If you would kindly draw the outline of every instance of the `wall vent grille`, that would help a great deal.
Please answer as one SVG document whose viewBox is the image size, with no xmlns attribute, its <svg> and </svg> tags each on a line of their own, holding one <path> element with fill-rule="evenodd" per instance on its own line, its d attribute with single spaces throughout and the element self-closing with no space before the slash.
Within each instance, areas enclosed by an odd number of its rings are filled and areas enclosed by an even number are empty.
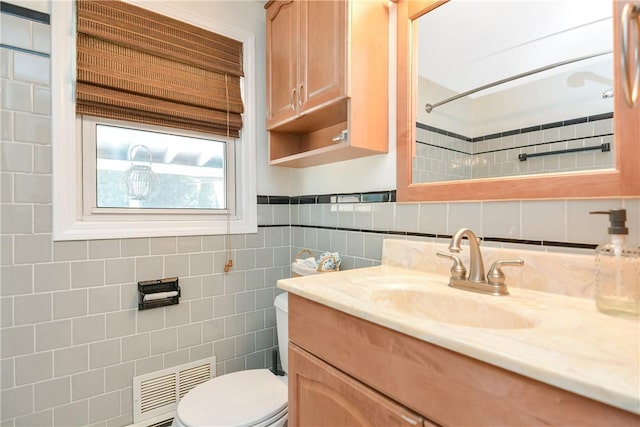
<svg viewBox="0 0 640 427">
<path fill-rule="evenodd" d="M 191 389 L 215 376 L 215 356 L 209 358 L 139 376 L 133 378 L 133 387 L 134 423 L 138 424 L 151 419 L 167 413 L 174 413 L 181 398 Z"/>
</svg>

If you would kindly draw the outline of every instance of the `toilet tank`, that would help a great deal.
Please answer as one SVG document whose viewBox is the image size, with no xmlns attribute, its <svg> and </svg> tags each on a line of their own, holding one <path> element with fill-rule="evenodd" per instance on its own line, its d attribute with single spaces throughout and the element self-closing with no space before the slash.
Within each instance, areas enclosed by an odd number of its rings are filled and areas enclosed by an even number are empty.
<svg viewBox="0 0 640 427">
<path fill-rule="evenodd" d="M 282 368 L 285 372 L 288 372 L 288 293 L 284 292 L 276 296 L 274 303 L 276 310 L 276 321 L 278 341 L 279 351 Z"/>
</svg>

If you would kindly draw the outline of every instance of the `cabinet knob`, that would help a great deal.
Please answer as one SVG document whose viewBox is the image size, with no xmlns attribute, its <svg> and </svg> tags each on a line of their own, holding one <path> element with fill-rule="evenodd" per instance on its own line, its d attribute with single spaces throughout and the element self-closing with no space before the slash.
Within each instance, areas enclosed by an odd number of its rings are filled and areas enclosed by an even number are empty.
<svg viewBox="0 0 640 427">
<path fill-rule="evenodd" d="M 302 107 L 303 103 L 304 96 L 303 93 L 304 87 L 304 83 L 302 83 L 299 85 L 298 92 L 298 103 L 299 107 Z"/>
</svg>

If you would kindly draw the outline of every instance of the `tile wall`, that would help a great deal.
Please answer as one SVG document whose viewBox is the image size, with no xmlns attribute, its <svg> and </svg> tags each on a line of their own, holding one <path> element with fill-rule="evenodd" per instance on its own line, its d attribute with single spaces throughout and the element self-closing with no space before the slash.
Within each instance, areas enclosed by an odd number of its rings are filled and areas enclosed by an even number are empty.
<svg viewBox="0 0 640 427">
<path fill-rule="evenodd" d="M 53 242 L 51 232 L 51 169 L 51 129 L 50 34 L 47 15 L 35 14 L 30 20 L 7 13 L 2 2 L 0 59 L 1 131 L 0 164 L 1 181 L 0 364 L 0 426 L 5 427 L 32 426 L 123 426 L 132 423 L 132 376 L 216 355 L 218 373 L 269 366 L 276 341 L 274 300 L 277 280 L 290 274 L 290 233 L 288 208 L 268 207 L 269 227 L 260 227 L 257 234 L 233 236 L 230 243 L 235 266 L 230 274 L 223 273 L 226 252 L 224 236 L 204 236 Z M 136 281 L 178 276 L 182 291 L 180 305 L 137 311 Z"/>
<path fill-rule="evenodd" d="M 430 182 L 456 180 L 466 178 L 482 178 L 528 174 L 577 171 L 591 169 L 611 168 L 614 164 L 615 154 L 613 148 L 613 118 L 611 113 L 574 119 L 563 122 L 550 123 L 523 129 L 518 129 L 480 137 L 470 138 L 418 123 L 416 129 L 417 149 L 413 164 L 416 182 Z M 520 161 L 518 156 L 523 153 L 532 154 L 546 153 L 552 151 L 598 146 L 609 143 L 611 151 L 594 150 L 542 156 Z"/>
<path fill-rule="evenodd" d="M 132 422 L 132 376 L 215 355 L 218 374 L 268 365 L 276 342 L 274 301 L 277 279 L 289 276 L 291 259 L 301 249 L 338 251 L 343 258 L 342 270 L 379 264 L 385 237 L 443 241 L 460 227 L 469 227 L 485 238 L 484 245 L 508 246 L 529 250 L 592 253 L 594 245 L 606 239 L 606 225 L 602 217 L 589 215 L 587 211 L 623 207 L 628 210 L 632 244 L 640 243 L 640 199 L 528 201 L 458 203 L 395 203 L 394 191 L 359 194 L 258 197 L 258 233 L 235 236 L 230 240 L 235 264 L 233 273 L 224 274 L 225 238 L 208 236 L 53 242 L 51 236 L 51 170 L 49 50 L 49 32 L 46 23 L 3 14 L 0 56 L 1 99 L 0 200 L 1 229 L 0 324 L 0 426 L 5 427 L 32 426 L 123 426 Z M 136 281 L 179 275 L 184 294 L 179 305 L 139 312 L 136 308 Z"/>
</svg>

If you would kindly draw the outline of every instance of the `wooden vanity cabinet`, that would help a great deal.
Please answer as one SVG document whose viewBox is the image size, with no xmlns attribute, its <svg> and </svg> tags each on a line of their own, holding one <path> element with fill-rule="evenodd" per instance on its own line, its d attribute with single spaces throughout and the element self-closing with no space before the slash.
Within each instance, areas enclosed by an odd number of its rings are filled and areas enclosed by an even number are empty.
<svg viewBox="0 0 640 427">
<path fill-rule="evenodd" d="M 292 426 L 323 425 L 412 425 L 402 414 L 421 425 L 465 426 L 640 426 L 640 416 L 459 354 L 361 319 L 289 293 L 289 421 Z M 360 421 L 357 414 L 370 414 L 377 402 L 384 402 L 382 411 L 391 418 L 377 418 L 369 424 L 365 421 L 350 423 L 334 417 L 351 416 Z M 388 420 L 400 420 L 395 424 Z"/>
<path fill-rule="evenodd" d="M 312 166 L 366 155 L 384 153 L 388 150 L 388 7 L 383 0 L 356 1 L 352 0 L 277 0 L 266 3 L 267 81 L 267 129 L 269 133 L 269 164 L 294 167 Z"/>
<path fill-rule="evenodd" d="M 296 404 L 289 406 L 288 422 L 292 426 L 315 426 L 319 425 L 359 427 L 372 426 L 398 427 L 405 426 L 422 426 L 422 418 L 390 399 L 357 381 L 302 349 L 294 344 L 290 344 L 289 353 L 289 363 L 296 366 L 295 376 L 289 376 L 289 386 Z"/>
</svg>

